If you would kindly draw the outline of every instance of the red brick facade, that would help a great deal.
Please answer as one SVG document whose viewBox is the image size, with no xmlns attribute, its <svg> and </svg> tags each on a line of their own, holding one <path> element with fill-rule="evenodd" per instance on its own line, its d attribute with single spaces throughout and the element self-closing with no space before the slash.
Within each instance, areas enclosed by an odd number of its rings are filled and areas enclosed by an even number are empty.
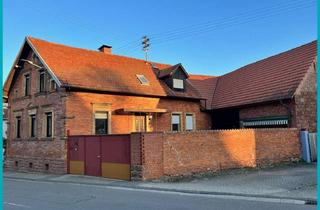
<svg viewBox="0 0 320 210">
<path fill-rule="evenodd" d="M 17 169 L 25 171 L 46 171 L 54 173 L 66 173 L 66 134 L 64 130 L 65 108 L 64 104 L 65 94 L 63 89 L 54 90 L 43 93 L 39 93 L 39 86 L 38 81 L 39 73 L 37 69 L 26 63 L 24 66 L 24 70 L 20 73 L 13 85 L 12 90 L 9 94 L 8 119 L 8 136 L 6 154 L 6 167 L 12 169 Z M 52 111 L 54 120 L 53 125 L 53 138 L 48 138 L 44 136 L 44 116 L 46 111 Z M 36 113 L 36 136 L 31 138 L 30 133 L 30 112 Z M 29 96 L 24 96 L 24 74 L 30 74 L 31 90 Z M 16 117 L 21 116 L 21 138 L 16 138 Z M 48 88 L 50 79 L 47 73 L 46 83 Z M 31 57 L 32 53 L 28 56 Z"/>
<path fill-rule="evenodd" d="M 316 132 L 317 122 L 317 118 L 316 120 L 317 114 L 317 107 L 316 109 L 317 100 L 316 102 L 317 97 L 316 88 L 317 90 L 316 71 L 316 66 L 314 65 L 312 66 L 311 66 L 305 77 L 298 88 L 295 94 L 296 113 L 294 114 L 297 116 L 296 123 L 297 127 L 301 129 L 305 129 L 310 131 L 312 132 Z"/>
<path fill-rule="evenodd" d="M 273 102 L 268 103 L 253 105 L 239 109 L 239 116 L 240 120 L 256 118 L 271 117 L 289 116 L 290 115 L 291 116 L 287 118 L 290 118 L 289 127 L 296 127 L 296 117 L 295 106 L 294 101 L 290 101 L 286 100 L 287 101 L 279 101 L 281 100 Z"/>
<path fill-rule="evenodd" d="M 43 93 L 39 93 L 39 71 L 34 67 L 26 63 L 23 69 L 14 82 L 9 95 L 9 118 L 6 166 L 9 169 L 14 169 L 26 171 L 46 171 L 56 173 L 67 173 L 67 153 L 66 146 L 67 132 L 72 135 L 85 135 L 94 133 L 94 111 L 105 111 L 109 112 L 110 128 L 109 133 L 115 134 L 124 133 L 130 133 L 135 131 L 135 115 L 132 113 L 118 113 L 118 110 L 126 108 L 145 109 L 167 109 L 166 113 L 153 113 L 148 115 L 148 131 L 171 131 L 171 112 L 177 112 L 181 114 L 181 129 L 185 130 L 185 117 L 186 113 L 192 113 L 195 117 L 195 129 L 211 129 L 211 123 L 210 114 L 200 110 L 200 104 L 199 100 L 190 100 L 135 96 L 76 92 L 68 92 L 63 88 L 59 88 L 55 90 Z M 45 126 L 44 118 L 45 114 L 48 110 L 53 113 L 53 138 L 46 138 L 44 134 Z M 36 114 L 37 127 L 36 137 L 30 137 L 30 111 Z M 31 80 L 31 91 L 29 96 L 24 96 L 24 75 L 29 73 Z M 21 117 L 21 138 L 16 138 L 16 116 Z M 47 90 L 49 90 L 50 75 L 46 73 L 46 78 Z"/>
<path fill-rule="evenodd" d="M 167 132 L 161 133 L 145 133 L 141 136 L 142 146 L 142 179 L 157 179 L 163 176 L 174 176 L 207 171 L 217 171 L 223 169 L 247 167 L 255 167 L 258 165 L 263 165 L 295 160 L 300 158 L 299 130 L 295 129 L 242 129 L 240 130 L 228 130 L 206 131 L 187 132 L 177 133 Z"/>
<path fill-rule="evenodd" d="M 171 131 L 171 113 L 176 112 L 181 113 L 181 122 L 182 130 L 185 130 L 185 113 L 193 113 L 195 117 L 195 125 L 197 130 L 206 130 L 211 128 L 211 120 L 209 114 L 201 111 L 199 101 L 190 101 L 174 99 L 157 98 L 134 96 L 115 95 L 77 92 L 69 92 L 66 101 L 66 110 L 67 116 L 66 125 L 66 129 L 69 130 L 71 135 L 77 135 L 92 134 L 94 130 L 93 127 L 93 118 L 94 110 L 102 110 L 110 112 L 111 116 L 111 126 L 110 133 L 113 134 L 128 133 L 135 132 L 134 127 L 134 114 L 118 113 L 118 110 L 126 108 L 153 109 L 159 108 L 160 109 L 167 109 L 166 113 L 157 113 L 150 114 L 148 131 Z"/>
</svg>

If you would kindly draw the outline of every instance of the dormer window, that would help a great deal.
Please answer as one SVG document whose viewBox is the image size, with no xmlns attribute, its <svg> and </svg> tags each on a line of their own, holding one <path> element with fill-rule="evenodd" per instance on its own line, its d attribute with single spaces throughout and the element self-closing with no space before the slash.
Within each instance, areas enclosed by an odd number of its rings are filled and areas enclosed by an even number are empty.
<svg viewBox="0 0 320 210">
<path fill-rule="evenodd" d="M 173 88 L 183 90 L 184 88 L 184 80 L 182 79 L 173 79 Z"/>
<path fill-rule="evenodd" d="M 181 64 L 177 64 L 166 69 L 158 70 L 157 74 L 158 78 L 165 82 L 169 88 L 170 88 L 175 91 L 185 91 L 186 89 L 186 80 L 189 76 Z"/>
<path fill-rule="evenodd" d="M 136 75 L 138 79 L 142 85 L 149 85 L 149 82 L 144 75 L 137 75 L 139 74 Z"/>
</svg>

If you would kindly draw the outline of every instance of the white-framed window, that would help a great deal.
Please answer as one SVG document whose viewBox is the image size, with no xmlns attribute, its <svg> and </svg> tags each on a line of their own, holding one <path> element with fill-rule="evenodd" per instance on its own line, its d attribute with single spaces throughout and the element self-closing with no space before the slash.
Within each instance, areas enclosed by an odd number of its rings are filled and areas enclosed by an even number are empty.
<svg viewBox="0 0 320 210">
<path fill-rule="evenodd" d="M 45 79 L 46 75 L 45 77 L 45 71 L 43 70 L 39 70 L 39 92 L 45 92 L 45 83 L 46 77 Z"/>
<path fill-rule="evenodd" d="M 56 82 L 52 79 L 50 79 L 50 86 L 49 87 L 50 91 L 52 91 L 56 90 Z"/>
<path fill-rule="evenodd" d="M 173 79 L 173 88 L 178 89 L 182 89 L 180 90 L 184 89 L 184 81 L 181 79 Z"/>
<path fill-rule="evenodd" d="M 174 131 L 181 131 L 181 114 L 179 113 L 172 113 L 171 118 L 171 130 Z"/>
<path fill-rule="evenodd" d="M 96 111 L 94 114 L 95 133 L 95 134 L 99 135 L 103 135 L 108 134 L 109 127 L 108 122 L 108 112 L 106 111 Z"/>
<path fill-rule="evenodd" d="M 31 83 L 30 78 L 30 74 L 25 74 L 24 77 L 24 96 L 28 96 L 30 95 Z"/>
<path fill-rule="evenodd" d="M 190 131 L 195 130 L 195 114 L 191 113 L 186 113 L 185 120 L 185 129 L 186 131 Z"/>
<path fill-rule="evenodd" d="M 21 138 L 21 116 L 17 116 L 16 119 L 16 138 Z"/>
<path fill-rule="evenodd" d="M 144 75 L 140 75 L 138 74 L 136 75 L 138 79 L 142 85 L 149 85 L 149 81 L 147 79 Z"/>
<path fill-rule="evenodd" d="M 36 137 L 37 133 L 37 127 L 36 122 L 37 124 L 36 118 L 36 114 L 31 114 L 30 116 L 29 114 L 30 122 L 30 137 Z"/>
<path fill-rule="evenodd" d="M 45 137 L 49 138 L 53 137 L 53 113 L 51 112 L 46 112 L 45 115 Z"/>
</svg>

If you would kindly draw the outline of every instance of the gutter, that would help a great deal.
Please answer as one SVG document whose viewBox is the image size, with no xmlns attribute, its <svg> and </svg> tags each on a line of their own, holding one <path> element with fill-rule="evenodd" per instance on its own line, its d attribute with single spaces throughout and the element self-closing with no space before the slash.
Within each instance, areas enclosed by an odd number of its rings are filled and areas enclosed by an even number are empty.
<svg viewBox="0 0 320 210">
<path fill-rule="evenodd" d="M 142 94 L 135 93 L 126 91 L 122 92 L 106 90 L 97 89 L 93 88 L 82 87 L 65 84 L 60 87 L 65 88 L 66 88 L 67 91 L 82 92 L 90 92 L 99 93 L 104 94 L 102 93 L 107 93 L 115 95 L 120 95 L 137 96 L 157 98 L 169 98 L 173 99 L 192 100 L 205 100 L 205 98 L 200 98 L 188 97 L 178 96 L 160 95 Z"/>
</svg>

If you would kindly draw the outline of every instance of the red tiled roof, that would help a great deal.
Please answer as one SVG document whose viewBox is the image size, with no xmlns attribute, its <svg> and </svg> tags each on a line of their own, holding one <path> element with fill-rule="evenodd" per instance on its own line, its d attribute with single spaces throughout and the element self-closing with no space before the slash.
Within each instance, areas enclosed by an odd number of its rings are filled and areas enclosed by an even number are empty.
<svg viewBox="0 0 320 210">
<path fill-rule="evenodd" d="M 226 108 L 262 102 L 289 98 L 293 97 L 295 91 L 305 75 L 307 71 L 312 64 L 316 57 L 317 51 L 316 41 L 312 42 L 290 50 L 253 63 L 240 68 L 232 72 L 219 77 L 218 81 L 212 82 L 216 84 L 216 88 L 213 94 L 212 107 L 213 109 Z"/>
<path fill-rule="evenodd" d="M 212 99 L 218 77 L 213 76 L 201 75 L 197 75 L 189 74 L 189 80 L 192 84 L 200 93 L 202 97 L 206 99 L 206 102 L 203 101 L 201 102 L 204 108 L 205 107 L 207 109 L 211 109 L 212 105 Z"/>
<path fill-rule="evenodd" d="M 54 73 L 62 83 L 63 85 L 67 85 L 86 88 L 116 92 L 139 94 L 145 95 L 162 96 L 182 97 L 191 98 L 199 98 L 201 97 L 197 91 L 193 88 L 187 88 L 185 92 L 181 92 L 173 91 L 159 80 L 153 70 L 151 65 L 142 60 L 118 55 L 108 54 L 102 52 L 66 46 L 30 37 L 27 38 L 29 40 L 48 66 Z M 149 85 L 141 85 L 136 76 L 138 73 L 145 76 L 149 82 Z M 156 63 L 157 68 L 164 69 L 171 67 L 171 65 Z"/>
</svg>

